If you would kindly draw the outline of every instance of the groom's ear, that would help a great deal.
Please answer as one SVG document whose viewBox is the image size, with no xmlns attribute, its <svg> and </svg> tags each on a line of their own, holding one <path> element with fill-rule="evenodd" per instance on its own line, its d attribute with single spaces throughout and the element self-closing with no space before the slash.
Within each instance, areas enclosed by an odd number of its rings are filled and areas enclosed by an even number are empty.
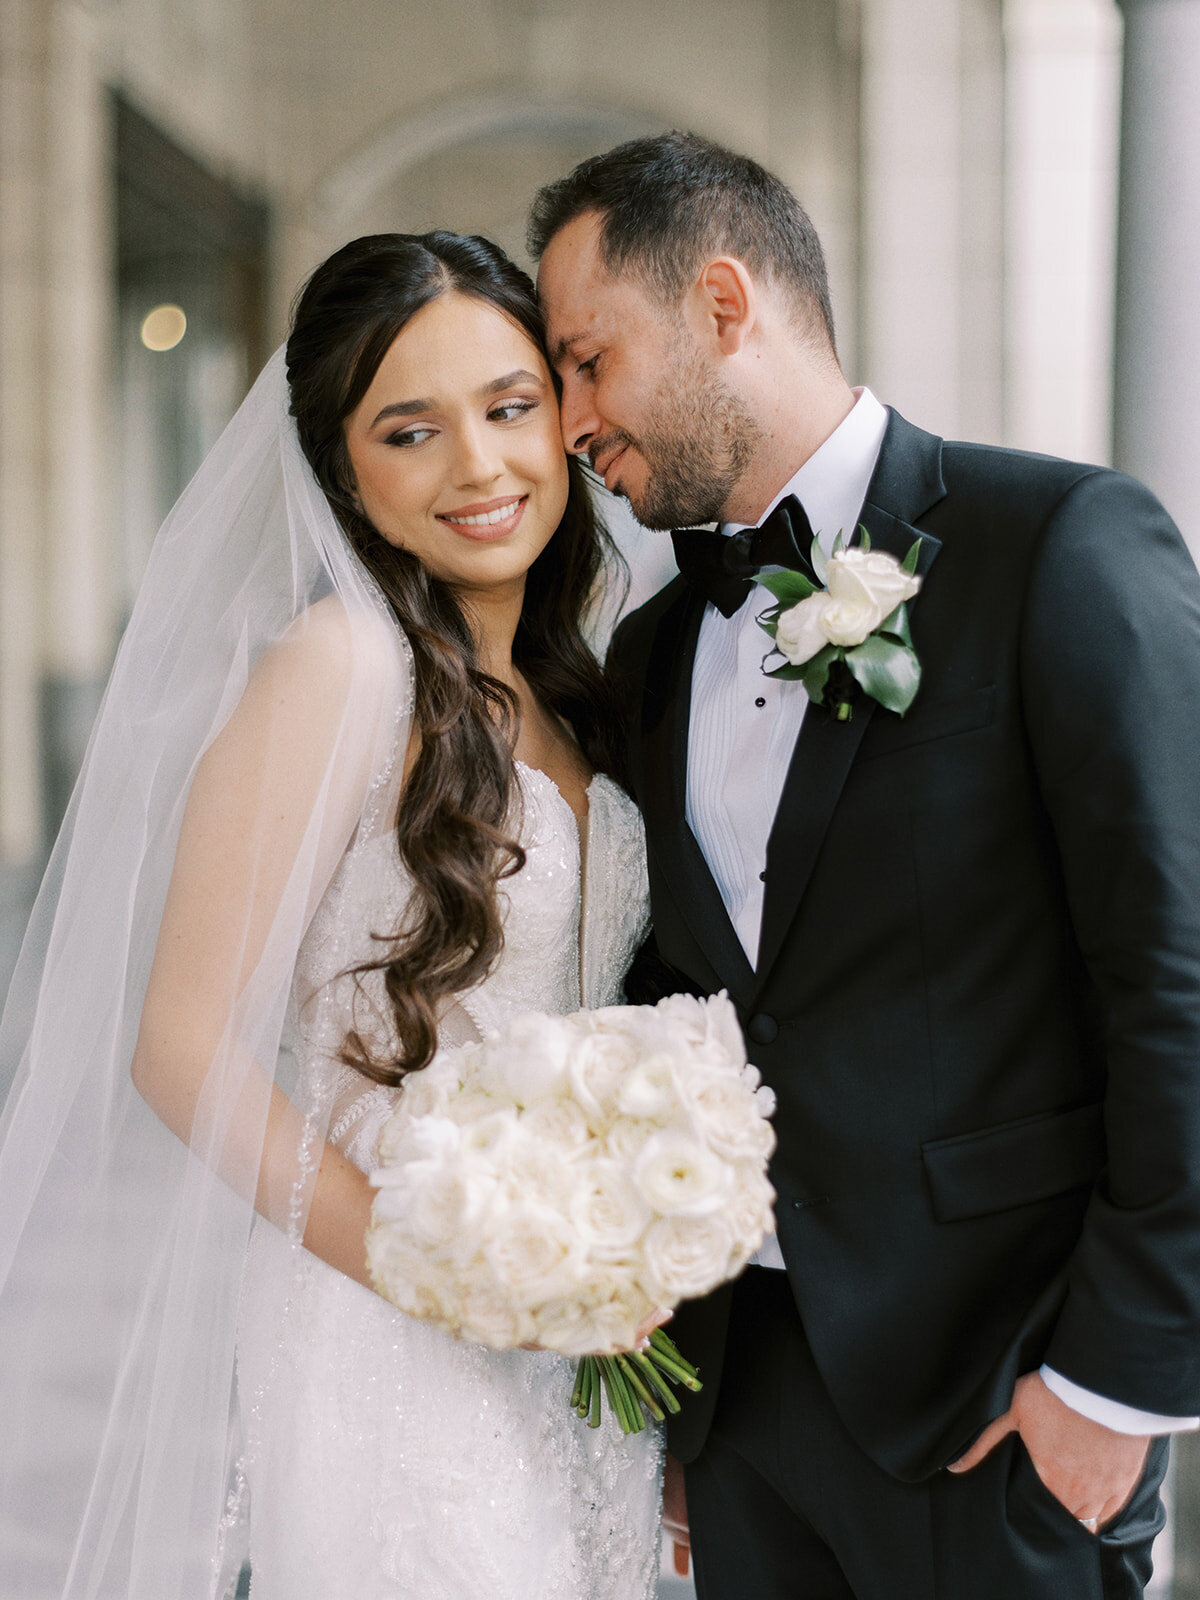
<svg viewBox="0 0 1200 1600">
<path fill-rule="evenodd" d="M 721 354 L 729 356 L 741 350 L 757 320 L 758 308 L 755 282 L 745 266 L 737 257 L 721 256 L 708 260 L 698 275 L 693 288 L 695 307 L 703 331 Z"/>
</svg>

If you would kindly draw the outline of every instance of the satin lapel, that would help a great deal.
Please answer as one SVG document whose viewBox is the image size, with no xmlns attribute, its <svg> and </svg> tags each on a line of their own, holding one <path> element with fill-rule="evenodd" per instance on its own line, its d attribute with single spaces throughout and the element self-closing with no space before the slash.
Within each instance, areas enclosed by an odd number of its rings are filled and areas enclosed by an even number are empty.
<svg viewBox="0 0 1200 1600">
<path fill-rule="evenodd" d="M 686 774 L 692 667 L 705 602 L 692 590 L 684 589 L 679 601 L 663 616 L 651 651 L 643 703 L 642 730 L 643 780 L 641 798 L 649 848 L 667 880 L 680 915 L 712 967 L 735 1000 L 745 1003 L 754 982 L 752 971 L 703 854 L 686 820 Z"/>
<path fill-rule="evenodd" d="M 771 971 L 802 900 L 841 793 L 864 736 L 875 715 L 891 715 L 865 696 L 856 703 L 851 722 L 844 723 L 819 706 L 808 707 L 792 756 L 766 852 L 767 883 L 756 982 L 759 990 Z M 907 518 L 919 516 L 945 494 L 940 471 L 940 440 L 917 429 L 894 413 L 860 519 L 875 547 L 903 560 L 915 540 L 921 545 L 917 571 L 924 577 L 941 549 L 939 540 L 916 529 Z M 919 594 L 909 608 L 919 606 Z"/>
</svg>

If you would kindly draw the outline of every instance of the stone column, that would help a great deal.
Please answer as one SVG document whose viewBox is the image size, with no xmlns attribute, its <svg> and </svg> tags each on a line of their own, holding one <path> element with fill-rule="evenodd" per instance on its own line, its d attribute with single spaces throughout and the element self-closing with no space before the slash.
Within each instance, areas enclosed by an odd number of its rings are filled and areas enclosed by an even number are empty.
<svg viewBox="0 0 1200 1600">
<path fill-rule="evenodd" d="M 1158 494 L 1183 531 L 1195 556 L 1200 557 L 1200 194 L 1200 98 L 1195 91 L 1200 68 L 1200 0 L 1121 0 L 1125 29 L 1119 217 L 1113 458 L 1118 466 L 1144 481 Z"/>
</svg>

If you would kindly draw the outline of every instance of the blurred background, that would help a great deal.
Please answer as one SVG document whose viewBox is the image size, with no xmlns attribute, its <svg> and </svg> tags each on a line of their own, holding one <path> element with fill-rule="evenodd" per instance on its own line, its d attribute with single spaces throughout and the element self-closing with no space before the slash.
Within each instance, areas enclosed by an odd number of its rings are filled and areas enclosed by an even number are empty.
<svg viewBox="0 0 1200 1600">
<path fill-rule="evenodd" d="M 533 189 L 588 154 L 640 133 L 688 126 L 755 155 L 791 183 L 813 216 L 829 255 L 840 352 L 847 374 L 930 430 L 1115 464 L 1150 482 L 1200 551 L 1200 0 L 737 0 L 239 0 L 0 0 L 0 995 L 156 526 L 285 330 L 289 305 L 306 272 L 336 246 L 361 232 L 441 226 L 489 235 L 523 259 L 524 214 Z M 1200 1597 L 1200 1463 L 1187 1440 L 1177 1454 L 1172 1534 L 1161 1543 L 1159 1595 Z M 642 594 L 662 580 L 666 540 L 622 526 Z"/>
</svg>

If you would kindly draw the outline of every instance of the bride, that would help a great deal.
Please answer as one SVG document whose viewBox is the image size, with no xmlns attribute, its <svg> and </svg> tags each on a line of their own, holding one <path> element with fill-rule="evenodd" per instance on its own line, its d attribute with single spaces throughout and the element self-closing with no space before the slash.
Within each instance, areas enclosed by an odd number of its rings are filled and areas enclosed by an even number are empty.
<svg viewBox="0 0 1200 1600">
<path fill-rule="evenodd" d="M 285 357 L 274 358 L 161 532 L 22 955 L 0 1039 L 0 1064 L 18 1063 L 0 1134 L 0 1374 L 6 1429 L 0 1574 L 21 1594 L 180 1600 L 231 1594 L 248 1540 L 254 1600 L 641 1600 L 652 1593 L 657 1566 L 658 1441 L 584 1428 L 568 1409 L 569 1363 L 545 1351 L 487 1351 L 403 1315 L 372 1293 L 363 1254 L 378 1134 L 409 1074 L 520 1012 L 611 1005 L 646 922 L 645 858 L 636 810 L 609 773 L 614 712 L 580 626 L 601 571 L 602 543 L 581 478 L 564 456 L 532 284 L 488 242 L 440 233 L 358 239 L 317 269 L 299 300 Z"/>
</svg>

